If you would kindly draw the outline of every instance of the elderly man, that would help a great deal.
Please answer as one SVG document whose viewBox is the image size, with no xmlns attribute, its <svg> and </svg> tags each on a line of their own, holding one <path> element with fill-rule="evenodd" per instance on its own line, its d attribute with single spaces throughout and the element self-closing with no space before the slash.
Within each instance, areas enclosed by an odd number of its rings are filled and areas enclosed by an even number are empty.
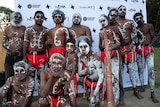
<svg viewBox="0 0 160 107">
<path fill-rule="evenodd" d="M 90 99 L 90 107 L 95 107 L 100 106 L 100 89 L 102 88 L 102 84 L 104 79 L 104 72 L 102 68 L 102 64 L 101 60 L 98 55 L 91 51 L 91 40 L 86 36 L 80 36 L 77 41 L 77 46 L 79 50 L 78 57 L 78 77 L 83 77 L 84 75 L 84 83 L 86 87 L 85 87 L 87 92 L 91 92 L 89 93 Z"/>
<path fill-rule="evenodd" d="M 21 24 L 22 20 L 22 16 L 20 12 L 15 12 L 11 14 L 11 25 L 10 25 L 5 29 L 2 40 L 2 45 L 7 51 L 6 57 L 5 60 L 5 66 L 4 64 L 5 70 L 5 79 L 6 81 L 8 77 L 9 79 L 9 77 L 14 75 L 13 67 L 14 63 L 19 61 L 23 59 L 23 44 L 24 34 L 26 27 Z M 7 100 L 10 101 L 11 99 L 11 91 L 9 91 L 7 95 Z"/>
<path fill-rule="evenodd" d="M 80 13 L 74 13 L 72 17 L 72 21 L 73 23 L 71 27 L 70 28 L 71 34 L 73 34 L 75 38 L 77 38 L 84 35 L 88 36 L 92 41 L 92 37 L 91 32 L 89 27 L 84 25 L 81 25 L 82 18 Z"/>
<path fill-rule="evenodd" d="M 48 69 L 44 71 L 41 72 L 40 77 L 40 96 L 39 101 L 40 107 L 44 107 L 48 106 L 53 107 L 70 107 L 70 105 L 63 96 L 65 88 L 66 89 L 68 89 L 68 93 L 71 104 L 71 107 L 77 107 L 77 105 L 73 90 L 72 89 L 70 84 L 68 84 L 68 83 L 70 79 L 70 75 L 69 73 L 70 71 L 64 69 L 65 58 L 61 54 L 57 53 L 56 53 L 50 56 L 49 63 L 50 69 Z"/>
<path fill-rule="evenodd" d="M 18 61 L 20 62 L 16 62 L 13 67 L 14 71 L 14 76 L 9 77 L 6 82 L 4 86 L 1 94 L 0 95 L 0 102 L 2 102 L 5 95 L 8 91 L 11 87 L 13 91 L 11 104 L 12 104 L 12 107 L 30 107 L 32 101 L 32 97 L 34 85 L 34 79 L 30 76 L 28 76 L 29 65 L 24 61 Z"/>
</svg>

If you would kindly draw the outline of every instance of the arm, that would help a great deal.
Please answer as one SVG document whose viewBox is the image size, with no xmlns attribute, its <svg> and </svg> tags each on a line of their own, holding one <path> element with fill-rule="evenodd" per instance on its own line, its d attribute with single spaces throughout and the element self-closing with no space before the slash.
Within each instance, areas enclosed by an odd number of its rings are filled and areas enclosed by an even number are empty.
<svg viewBox="0 0 160 107">
<path fill-rule="evenodd" d="M 29 45 L 29 33 L 28 35 L 29 29 L 26 29 L 25 32 L 24 36 L 23 49 L 23 56 L 25 57 L 23 57 L 26 62 L 27 60 L 26 55 Z"/>
<path fill-rule="evenodd" d="M 13 82 L 12 77 L 9 77 L 6 82 L 1 93 L 0 94 L 0 102 L 2 102 L 4 97 L 10 88 L 11 86 L 12 80 Z"/>
<path fill-rule="evenodd" d="M 94 63 L 96 67 L 96 71 L 98 74 L 98 78 L 99 76 L 98 80 L 95 90 L 93 94 L 95 96 L 99 93 L 101 86 L 104 80 L 104 72 L 102 68 L 102 62 L 100 60 L 96 60 Z"/>
<path fill-rule="evenodd" d="M 148 24 L 149 28 L 149 33 L 151 37 L 151 41 L 150 45 L 152 46 L 155 41 L 155 39 L 154 28 L 152 24 Z"/>
<path fill-rule="evenodd" d="M 80 57 L 81 57 L 79 52 L 78 55 L 78 75 L 81 76 L 85 76 L 88 70 L 87 66 L 83 63 Z M 83 70 L 83 66 L 85 65 L 85 68 Z"/>
<path fill-rule="evenodd" d="M 109 50 L 115 49 L 119 48 L 121 44 L 120 39 L 121 34 L 118 28 L 116 27 L 114 27 L 112 32 L 114 41 L 114 43 L 110 43 L 109 46 Z"/>
<path fill-rule="evenodd" d="M 100 51 L 104 51 L 104 44 L 103 37 L 103 33 L 101 31 L 99 34 L 99 47 Z"/>
<path fill-rule="evenodd" d="M 32 101 L 32 96 L 34 88 L 34 79 L 31 77 L 29 77 L 29 82 L 27 86 L 29 87 L 25 88 L 27 89 L 23 91 L 26 91 L 26 96 L 24 102 L 21 107 L 29 107 Z"/>
<path fill-rule="evenodd" d="M 92 35 L 89 27 L 86 27 L 86 36 L 88 36 L 93 43 L 92 36 Z"/>
<path fill-rule="evenodd" d="M 7 50 L 9 50 L 9 45 L 7 43 L 8 37 L 7 39 L 6 32 L 7 28 L 4 32 L 2 40 L 2 46 Z"/>
</svg>

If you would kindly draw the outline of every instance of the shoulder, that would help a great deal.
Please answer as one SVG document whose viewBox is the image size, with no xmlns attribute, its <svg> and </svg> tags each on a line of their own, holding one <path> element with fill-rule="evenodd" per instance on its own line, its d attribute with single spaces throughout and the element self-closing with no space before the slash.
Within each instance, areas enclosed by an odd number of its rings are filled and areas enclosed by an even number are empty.
<svg viewBox="0 0 160 107">
<path fill-rule="evenodd" d="M 6 31 L 7 31 L 12 28 L 12 25 L 10 25 L 6 27 L 5 30 Z"/>
<path fill-rule="evenodd" d="M 150 27 L 153 27 L 153 24 L 149 23 L 145 24 Z"/>
</svg>

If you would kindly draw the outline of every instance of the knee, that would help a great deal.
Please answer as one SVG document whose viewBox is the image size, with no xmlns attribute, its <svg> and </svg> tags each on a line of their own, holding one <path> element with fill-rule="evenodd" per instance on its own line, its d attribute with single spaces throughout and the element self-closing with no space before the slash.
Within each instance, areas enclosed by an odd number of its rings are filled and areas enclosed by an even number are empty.
<svg viewBox="0 0 160 107">
<path fill-rule="evenodd" d="M 38 102 L 40 106 L 41 107 L 45 107 L 49 105 L 49 102 L 47 98 L 46 97 L 44 98 L 40 97 L 38 100 Z"/>
</svg>

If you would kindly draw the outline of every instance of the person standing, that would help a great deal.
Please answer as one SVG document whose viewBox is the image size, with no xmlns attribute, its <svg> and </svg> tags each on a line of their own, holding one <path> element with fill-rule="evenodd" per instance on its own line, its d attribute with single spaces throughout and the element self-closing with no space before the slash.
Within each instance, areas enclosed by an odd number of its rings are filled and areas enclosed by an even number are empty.
<svg viewBox="0 0 160 107">
<path fill-rule="evenodd" d="M 91 32 L 89 27 L 84 25 L 81 25 L 82 18 L 80 13 L 74 13 L 72 17 L 72 21 L 73 23 L 71 27 L 70 28 L 71 34 L 75 36 L 74 37 L 75 39 L 81 36 L 85 36 L 84 35 L 88 36 L 91 40 L 92 42 L 92 37 Z"/>
<path fill-rule="evenodd" d="M 135 69 L 134 48 L 136 40 L 137 32 L 134 22 L 131 20 L 129 20 L 125 18 L 126 14 L 126 7 L 124 5 L 120 5 L 118 8 L 118 13 L 119 17 L 118 22 L 120 26 L 120 30 L 122 35 L 121 50 L 121 56 L 122 62 L 121 67 L 124 67 L 123 66 L 123 64 L 126 64 L 127 68 L 127 70 L 128 70 L 132 85 L 133 89 L 133 95 L 137 97 L 138 99 L 142 99 L 144 97 L 142 97 L 137 89 L 137 85 L 136 78 Z M 124 96 L 125 95 L 121 96 L 120 100 L 120 104 L 124 104 Z M 124 68 L 122 68 L 121 69 L 121 75 L 123 75 L 123 69 Z M 123 87 L 120 88 L 123 90 Z M 124 78 L 123 76 L 121 77 Z"/>
<path fill-rule="evenodd" d="M 139 74 L 141 84 L 142 88 L 142 89 L 140 90 L 145 91 L 144 83 L 143 66 L 144 68 L 143 64 L 145 63 L 142 62 L 142 58 L 144 58 L 148 68 L 148 73 L 150 85 L 151 97 L 151 98 L 154 103 L 158 103 L 159 101 L 156 97 L 154 91 L 155 85 L 155 81 L 154 64 L 154 58 L 153 53 L 154 55 L 154 50 L 153 46 L 152 46 L 155 40 L 154 31 L 153 25 L 150 23 L 144 23 L 143 17 L 142 13 L 135 13 L 133 19 L 134 17 L 134 19 L 138 26 L 137 27 L 138 30 L 143 33 L 143 36 L 138 36 L 138 47 L 136 48 L 137 54 L 137 59 Z"/>
<path fill-rule="evenodd" d="M 48 62 L 47 50 L 46 39 L 47 41 L 48 29 L 44 26 L 42 25 L 44 20 L 45 20 L 45 17 L 43 12 L 38 10 L 38 11 L 35 12 L 34 17 L 35 24 L 29 27 L 25 30 L 24 41 L 24 45 L 23 49 L 24 59 L 26 61 L 31 65 L 33 69 L 31 70 L 30 75 L 34 76 L 35 72 L 36 68 L 37 69 L 37 73 L 39 78 L 40 71 L 44 69 L 45 67 L 46 62 Z"/>
<path fill-rule="evenodd" d="M 102 29 L 100 32 L 100 38 L 99 47 L 101 51 L 101 55 L 100 53 L 101 58 L 105 65 L 108 65 L 106 64 L 110 63 L 109 66 L 105 66 L 105 67 L 109 67 L 109 69 L 111 73 L 112 88 L 113 96 L 114 102 L 113 100 L 115 107 L 117 107 L 119 104 L 119 59 L 119 50 L 121 42 L 121 33 L 118 28 L 117 18 L 118 16 L 118 10 L 114 8 L 109 11 L 108 17 L 106 16 L 105 15 L 100 17 L 100 21 L 102 25 L 103 28 Z M 108 22 L 108 24 L 102 24 L 106 22 L 104 21 L 108 21 L 106 23 Z M 107 55 L 105 53 L 109 54 L 109 56 L 105 56 Z M 106 76 L 106 80 L 108 80 L 107 78 Z M 109 87 L 108 89 L 105 90 L 109 90 Z"/>
<path fill-rule="evenodd" d="M 2 46 L 7 50 L 7 54 L 6 54 L 4 67 L 5 69 L 5 80 L 6 80 L 10 77 L 14 75 L 14 72 L 13 67 L 14 63 L 19 61 L 23 59 L 23 45 L 24 33 L 26 28 L 25 26 L 21 24 L 22 20 L 22 16 L 20 12 L 13 12 L 10 17 L 11 21 L 11 25 L 10 25 L 7 27 L 6 28 L 3 35 L 2 42 Z M 7 101 L 10 101 L 11 99 L 11 91 L 12 90 L 8 91 L 7 97 Z"/>
<path fill-rule="evenodd" d="M 59 53 L 63 55 L 64 57 L 66 52 L 65 48 L 65 44 L 66 40 L 70 38 L 71 36 L 68 28 L 62 25 L 65 19 L 65 15 L 63 11 L 59 10 L 54 10 L 52 13 L 52 17 L 55 24 L 55 27 L 50 29 L 48 33 L 48 38 L 47 43 L 49 46 L 49 58 L 52 54 L 57 53 Z"/>
</svg>

